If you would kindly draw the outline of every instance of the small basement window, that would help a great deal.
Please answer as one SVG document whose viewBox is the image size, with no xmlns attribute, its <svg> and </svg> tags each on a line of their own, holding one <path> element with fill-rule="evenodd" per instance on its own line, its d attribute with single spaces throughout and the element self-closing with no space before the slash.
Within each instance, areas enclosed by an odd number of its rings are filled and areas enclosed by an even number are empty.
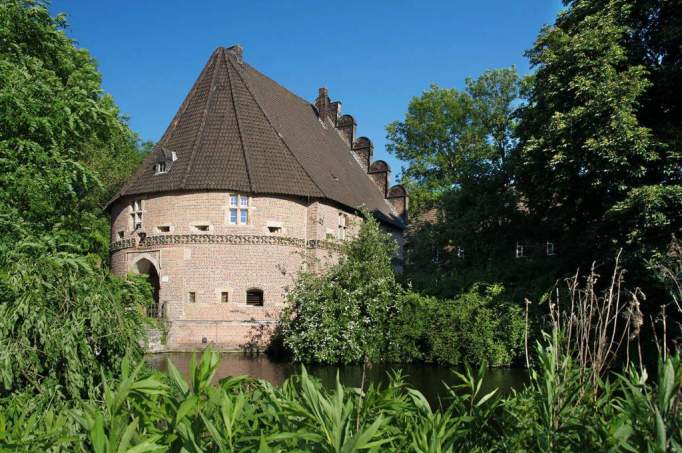
<svg viewBox="0 0 682 453">
<path fill-rule="evenodd" d="M 188 302 L 191 303 L 196 303 L 196 293 L 194 292 L 189 292 L 188 295 Z"/>
<path fill-rule="evenodd" d="M 194 225 L 194 229 L 201 232 L 207 232 L 210 230 L 210 226 L 208 225 L 203 224 L 201 225 Z"/>
<path fill-rule="evenodd" d="M 170 231 L 170 226 L 166 225 L 162 225 L 157 227 L 158 232 L 165 233 L 171 232 Z"/>
<path fill-rule="evenodd" d="M 259 289 L 249 289 L 246 294 L 246 301 L 247 305 L 256 306 L 263 306 L 263 291 Z"/>
<path fill-rule="evenodd" d="M 282 227 L 280 226 L 268 226 L 268 231 L 273 234 L 277 234 L 282 232 Z"/>
<path fill-rule="evenodd" d="M 229 293 L 227 292 L 221 292 L 221 303 L 228 303 L 229 301 Z"/>
</svg>

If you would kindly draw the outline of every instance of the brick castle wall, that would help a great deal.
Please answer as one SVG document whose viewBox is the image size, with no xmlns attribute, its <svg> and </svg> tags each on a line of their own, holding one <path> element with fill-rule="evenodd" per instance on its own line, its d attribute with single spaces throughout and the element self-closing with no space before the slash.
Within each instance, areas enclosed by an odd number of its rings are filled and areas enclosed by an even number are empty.
<svg viewBox="0 0 682 453">
<path fill-rule="evenodd" d="M 273 325 L 282 307 L 286 291 L 299 271 L 307 265 L 314 271 L 334 263 L 337 257 L 331 248 L 318 248 L 307 249 L 301 245 L 308 241 L 323 241 L 338 234 L 339 214 L 346 215 L 346 237 L 350 238 L 358 231 L 361 218 L 324 201 L 309 201 L 292 197 L 254 196 L 250 198 L 248 225 L 232 225 L 229 221 L 229 195 L 224 192 L 194 192 L 139 197 L 142 216 L 142 229 L 134 230 L 132 199 L 121 199 L 112 206 L 111 243 L 124 245 L 112 248 L 111 267 L 114 274 L 121 276 L 137 271 L 144 259 L 152 264 L 160 276 L 159 300 L 163 304 L 170 327 L 167 343 L 171 350 L 187 350 L 212 344 L 220 348 L 235 348 L 248 342 L 255 333 Z M 264 295 L 264 307 L 246 305 L 246 291 L 253 288 L 261 289 Z M 228 293 L 228 303 L 220 302 L 223 291 Z M 195 302 L 189 302 L 189 292 L 195 293 Z M 201 231 L 196 228 L 208 225 L 208 231 Z M 140 232 L 148 238 L 140 243 Z M 280 228 L 277 232 L 271 232 L 270 227 Z"/>
</svg>

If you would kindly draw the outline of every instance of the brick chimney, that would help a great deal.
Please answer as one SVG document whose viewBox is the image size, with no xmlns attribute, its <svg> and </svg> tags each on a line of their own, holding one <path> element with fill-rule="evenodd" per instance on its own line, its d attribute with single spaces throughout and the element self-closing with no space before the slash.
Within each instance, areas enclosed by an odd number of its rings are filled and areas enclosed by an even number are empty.
<svg viewBox="0 0 682 453">
<path fill-rule="evenodd" d="M 320 86 L 318 96 L 315 102 L 315 105 L 317 109 L 319 118 L 323 123 L 328 116 L 331 101 L 328 95 L 328 89 Z"/>
<path fill-rule="evenodd" d="M 226 52 L 231 54 L 234 56 L 238 63 L 242 63 L 243 61 L 243 48 L 239 45 L 238 44 L 232 46 L 225 49 Z"/>
<path fill-rule="evenodd" d="M 360 137 L 353 143 L 352 150 L 353 154 L 365 172 L 368 172 L 370 162 L 372 161 L 373 155 L 373 145 L 370 139 L 366 137 Z"/>
<path fill-rule="evenodd" d="M 388 191 L 386 198 L 389 201 L 396 212 L 401 218 L 403 221 L 407 222 L 408 210 L 408 201 L 409 199 L 406 191 L 402 185 L 396 185 L 391 187 Z"/>
<path fill-rule="evenodd" d="M 348 143 L 349 147 L 352 147 L 355 138 L 356 124 L 355 120 L 351 115 L 345 114 L 338 119 L 336 126 L 339 131 L 344 139 Z"/>
<path fill-rule="evenodd" d="M 331 101 L 329 97 L 327 88 L 321 87 L 319 89 L 319 93 L 315 103 L 318 113 L 319 118 L 323 123 L 328 117 L 332 123 L 336 126 L 341 110 L 341 101 Z"/>
<path fill-rule="evenodd" d="M 387 194 L 389 176 L 390 172 L 390 168 L 386 162 L 382 160 L 379 160 L 372 163 L 369 167 L 368 173 L 381 192 L 383 197 L 385 198 Z"/>
</svg>

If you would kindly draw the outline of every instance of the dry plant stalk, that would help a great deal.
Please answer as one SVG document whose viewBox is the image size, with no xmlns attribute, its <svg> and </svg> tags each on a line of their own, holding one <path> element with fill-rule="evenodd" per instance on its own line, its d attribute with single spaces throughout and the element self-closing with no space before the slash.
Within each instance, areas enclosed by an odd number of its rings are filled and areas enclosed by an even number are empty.
<svg viewBox="0 0 682 453">
<path fill-rule="evenodd" d="M 639 329 L 643 322 L 640 307 L 640 300 L 644 295 L 638 289 L 630 291 L 623 288 L 623 279 L 625 271 L 619 267 L 620 251 L 616 258 L 609 286 L 603 291 L 599 290 L 600 277 L 593 263 L 590 273 L 582 278 L 578 272 L 572 277 L 564 280 L 570 297 L 569 306 L 563 306 L 561 292 L 557 284 L 552 294 L 549 304 L 549 314 L 553 331 L 560 334 L 561 341 L 556 350 L 557 356 L 572 357 L 579 367 L 581 380 L 591 379 L 593 385 L 609 369 L 625 340 L 629 341 L 639 336 Z"/>
</svg>

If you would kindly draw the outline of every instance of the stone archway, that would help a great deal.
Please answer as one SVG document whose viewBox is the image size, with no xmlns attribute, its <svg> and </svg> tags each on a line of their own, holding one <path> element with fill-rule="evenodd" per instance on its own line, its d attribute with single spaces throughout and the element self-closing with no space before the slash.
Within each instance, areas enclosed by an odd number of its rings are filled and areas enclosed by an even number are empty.
<svg viewBox="0 0 682 453">
<path fill-rule="evenodd" d="M 159 274 L 153 262 L 146 258 L 141 258 L 133 264 L 132 271 L 134 273 L 147 276 L 152 287 L 153 292 L 154 304 L 153 306 L 148 308 L 148 316 L 156 318 L 163 317 L 163 307 L 160 306 L 159 296 L 160 286 Z"/>
</svg>

